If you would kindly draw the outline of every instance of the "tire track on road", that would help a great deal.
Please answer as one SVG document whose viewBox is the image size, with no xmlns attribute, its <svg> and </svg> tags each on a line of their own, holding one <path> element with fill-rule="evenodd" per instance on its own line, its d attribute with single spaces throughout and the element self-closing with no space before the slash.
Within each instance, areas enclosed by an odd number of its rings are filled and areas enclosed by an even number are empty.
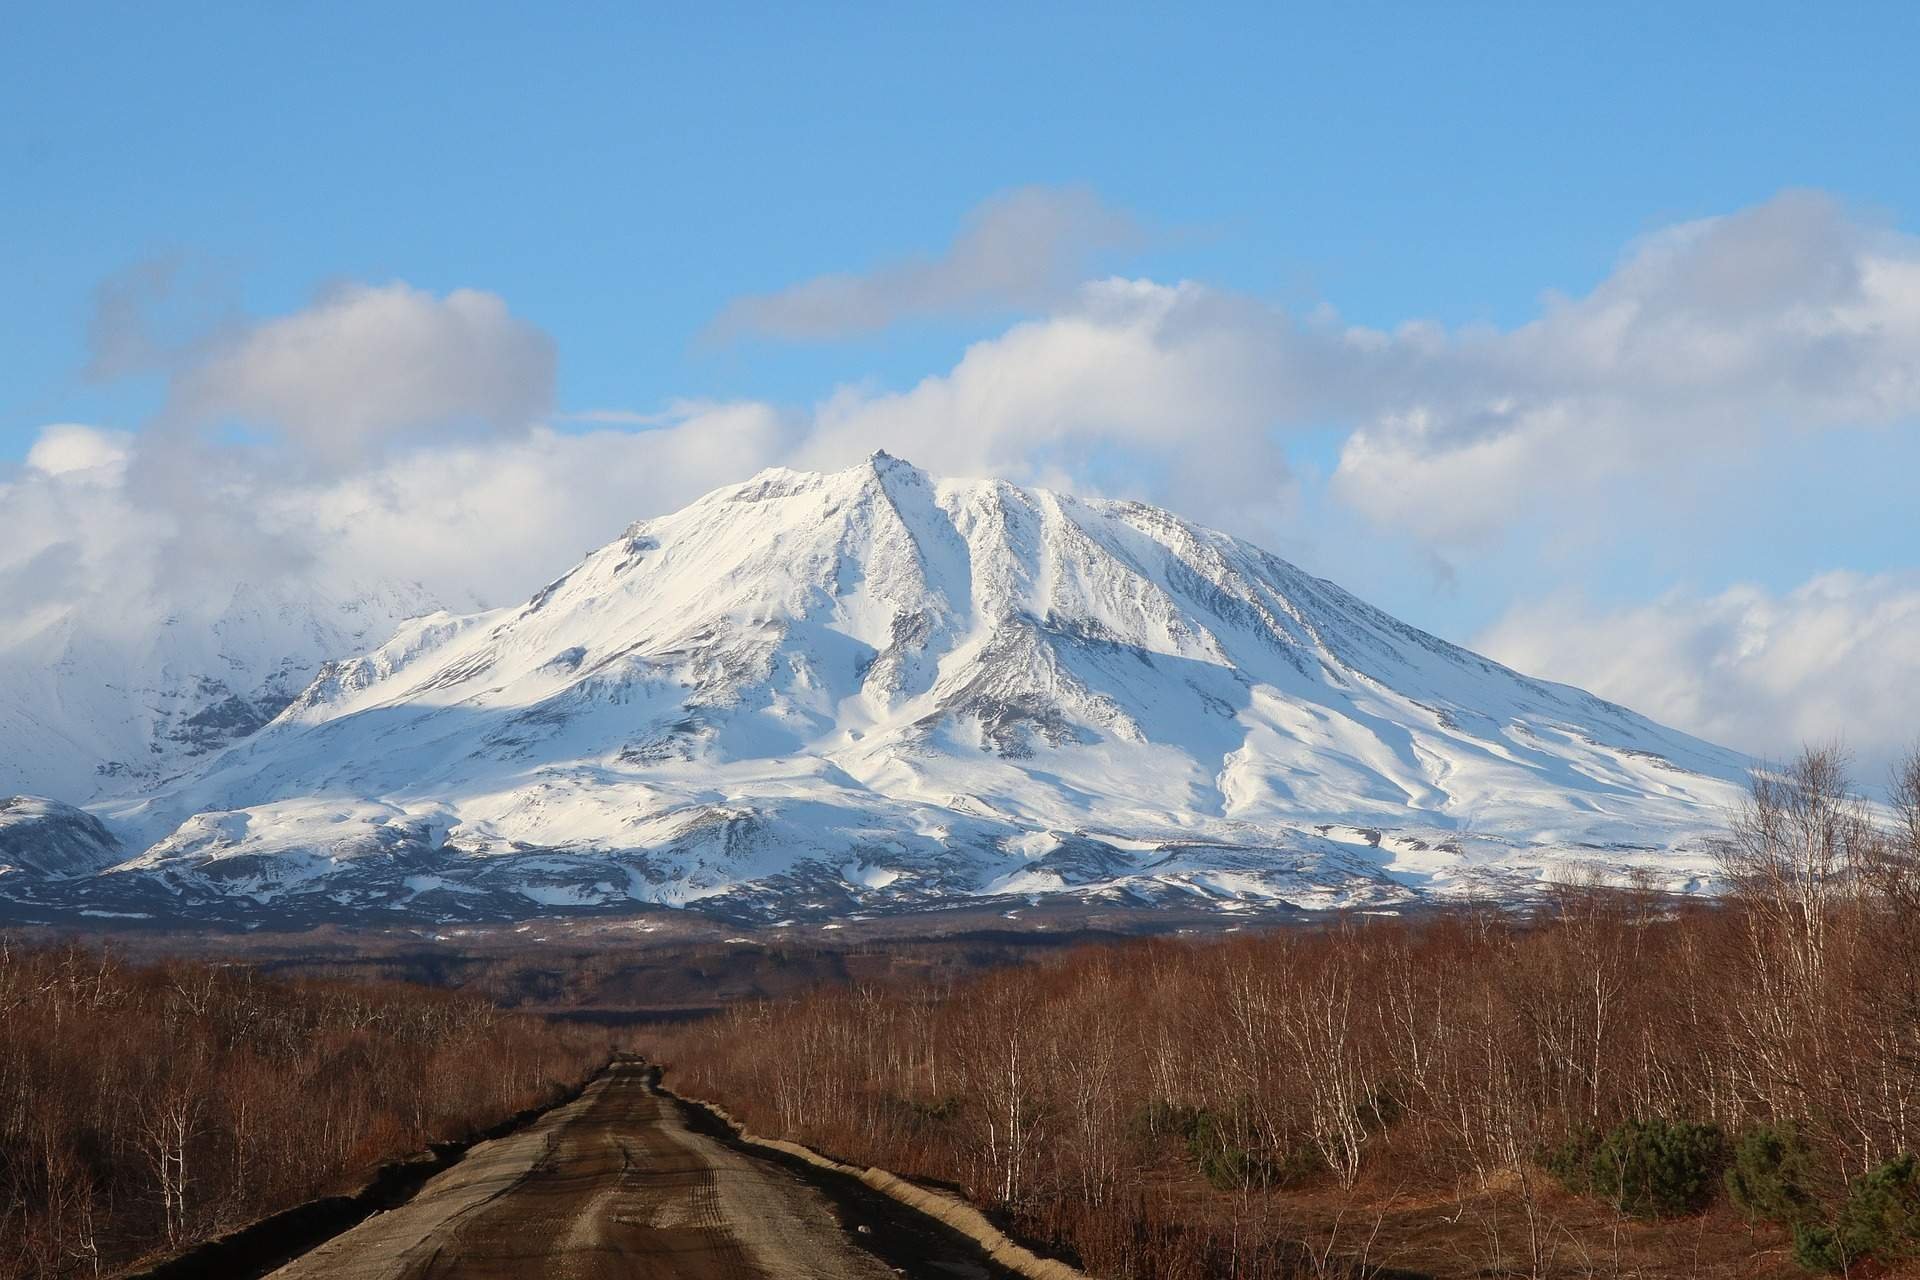
<svg viewBox="0 0 1920 1280">
<path fill-rule="evenodd" d="M 687 1127 L 677 1106 L 654 1090 L 654 1072 L 633 1063 L 619 1063 L 592 1084 L 579 1099 L 542 1117 L 526 1130 L 475 1147 L 462 1162 L 431 1180 L 411 1202 L 356 1227 L 272 1274 L 284 1280 L 490 1280 L 494 1277 L 602 1280 L 639 1274 L 671 1280 L 877 1280 L 897 1273 L 854 1243 L 825 1196 L 785 1169 L 754 1159 Z M 935 1274 L 965 1275 L 969 1270 L 963 1262 Z"/>
</svg>

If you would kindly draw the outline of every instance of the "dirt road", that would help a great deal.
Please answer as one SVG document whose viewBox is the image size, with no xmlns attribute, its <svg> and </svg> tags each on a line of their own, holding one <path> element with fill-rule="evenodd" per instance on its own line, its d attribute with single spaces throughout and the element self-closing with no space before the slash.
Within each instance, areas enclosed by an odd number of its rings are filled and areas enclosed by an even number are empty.
<svg viewBox="0 0 1920 1280">
<path fill-rule="evenodd" d="M 566 1280 L 621 1276 L 728 1280 L 891 1277 L 901 1273 L 855 1242 L 870 1239 L 907 1254 L 903 1269 L 918 1276 L 988 1276 L 967 1246 L 928 1224 L 868 1223 L 858 1202 L 839 1204 L 789 1170 L 743 1154 L 719 1139 L 689 1128 L 678 1104 L 654 1091 L 650 1071 L 638 1065 L 617 1065 L 577 1099 L 515 1134 L 477 1146 L 460 1163 L 428 1182 L 416 1197 L 396 1210 L 377 1215 L 272 1274 L 290 1280 L 422 1280 L 428 1277 L 549 1277 Z"/>
</svg>

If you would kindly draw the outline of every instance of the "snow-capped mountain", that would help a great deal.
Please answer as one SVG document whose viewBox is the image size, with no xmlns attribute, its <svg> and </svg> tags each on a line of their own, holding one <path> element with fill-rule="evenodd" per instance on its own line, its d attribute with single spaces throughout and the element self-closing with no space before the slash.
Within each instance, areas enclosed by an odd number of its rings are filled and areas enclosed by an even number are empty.
<svg viewBox="0 0 1920 1280">
<path fill-rule="evenodd" d="M 1221 906 L 1394 906 L 1463 891 L 1513 895 L 1580 862 L 1646 867 L 1671 888 L 1700 888 L 1712 867 L 1704 844 L 1744 779 L 1744 760 L 1575 689 L 1537 681 L 1406 625 L 1256 547 L 1140 503 L 1086 500 L 995 481 L 937 480 L 880 453 L 833 475 L 772 470 L 630 529 L 521 605 L 478 615 L 418 617 L 364 656 L 330 664 L 271 723 L 174 785 L 93 806 L 134 857 L 84 883 L 100 894 L 164 888 L 180 909 L 296 909 L 339 916 L 396 910 L 445 918 L 668 903 L 772 919 L 1048 894 Z"/>
</svg>

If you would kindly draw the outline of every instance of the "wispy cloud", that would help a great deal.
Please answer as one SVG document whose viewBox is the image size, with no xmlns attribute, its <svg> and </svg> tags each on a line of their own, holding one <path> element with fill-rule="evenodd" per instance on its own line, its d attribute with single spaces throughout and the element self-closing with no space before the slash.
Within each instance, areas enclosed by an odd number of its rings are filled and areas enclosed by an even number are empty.
<svg viewBox="0 0 1920 1280">
<path fill-rule="evenodd" d="M 102 280 L 95 289 L 86 329 L 87 360 L 80 373 L 88 381 L 105 382 L 137 374 L 172 371 L 189 361 L 222 330 L 241 321 L 236 292 L 217 267 L 205 259 L 182 253 L 167 253 L 136 261 Z"/>
<path fill-rule="evenodd" d="M 1897 756 L 1920 743 L 1920 723 L 1913 693 L 1920 685 L 1920 571 L 1882 574 L 1824 573 L 1784 593 L 1746 584 L 1708 595 L 1676 590 L 1649 602 L 1602 610 L 1573 595 L 1519 605 L 1477 639 L 1479 648 L 1521 670 L 1545 672 L 1631 706 L 1646 709 L 1696 734 L 1783 759 L 1804 744 L 1843 738 L 1873 782 Z"/>
<path fill-rule="evenodd" d="M 940 256 L 887 263 L 863 274 L 825 274 L 774 292 L 739 299 L 726 308 L 710 327 L 710 337 L 723 340 L 752 334 L 791 341 L 823 341 L 879 330 L 904 320 L 1047 307 L 1072 290 L 1101 254 L 1141 243 L 1144 233 L 1133 218 L 1110 207 L 1086 188 L 1026 187 L 989 199 L 970 212 L 960 233 Z"/>
<path fill-rule="evenodd" d="M 1422 325 L 1378 336 L 1362 370 L 1377 394 L 1344 448 L 1334 487 L 1340 497 L 1376 520 L 1440 542 L 1463 544 L 1492 536 L 1549 504 L 1630 488 L 1654 475 L 1670 485 L 1711 487 L 1716 461 L 1804 433 L 1910 421 L 1920 410 L 1920 241 L 1849 217 L 1840 205 L 1818 192 L 1789 192 L 1756 207 L 1662 231 L 1637 245 L 1607 279 L 1581 299 L 1551 298 L 1541 318 L 1518 329 L 1445 332 Z"/>
<path fill-rule="evenodd" d="M 675 414 L 659 412 L 649 412 L 621 409 L 602 408 L 565 412 L 553 415 L 554 420 L 560 422 L 643 427 L 653 427 L 667 424 L 677 420 Z"/>
</svg>

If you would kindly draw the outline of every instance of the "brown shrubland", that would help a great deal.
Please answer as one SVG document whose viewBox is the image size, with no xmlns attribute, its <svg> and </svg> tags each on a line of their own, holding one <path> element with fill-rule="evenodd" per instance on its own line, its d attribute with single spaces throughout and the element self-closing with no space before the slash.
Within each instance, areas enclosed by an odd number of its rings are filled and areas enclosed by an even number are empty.
<svg viewBox="0 0 1920 1280">
<path fill-rule="evenodd" d="M 1890 808 L 1871 809 L 1853 796 L 1836 753 L 1815 751 L 1757 781 L 1720 856 L 1729 893 L 1711 906 L 1586 880 L 1557 886 L 1525 917 L 1475 911 L 1410 921 L 1371 917 L 1201 941 L 1149 941 L 1080 949 L 1033 964 L 930 984 L 827 988 L 785 1000 L 745 1004 L 648 1038 L 678 1089 L 723 1103 L 756 1131 L 803 1140 L 844 1158 L 955 1184 L 1021 1234 L 1105 1277 L 1360 1275 L 1385 1264 L 1430 1275 L 1794 1275 L 1800 1266 L 1893 1266 L 1920 1241 L 1920 1179 L 1902 1183 L 1915 1229 L 1847 1216 L 1850 1191 L 1883 1178 L 1920 1144 L 1920 758 L 1901 771 Z M 1724 1175 L 1737 1149 L 1783 1133 L 1797 1154 L 1778 1201 L 1729 1203 Z M 1630 1162 L 1650 1151 L 1664 1181 L 1641 1177 Z"/>
<path fill-rule="evenodd" d="M 0 1276 L 96 1275 L 193 1243 L 319 1194 L 343 1189 L 378 1165 L 548 1100 L 607 1057 L 606 1037 L 499 1011 L 485 1001 L 402 985 L 264 979 L 248 968 L 181 962 L 133 967 L 105 951 L 78 946 L 25 948 L 0 938 Z"/>
</svg>

